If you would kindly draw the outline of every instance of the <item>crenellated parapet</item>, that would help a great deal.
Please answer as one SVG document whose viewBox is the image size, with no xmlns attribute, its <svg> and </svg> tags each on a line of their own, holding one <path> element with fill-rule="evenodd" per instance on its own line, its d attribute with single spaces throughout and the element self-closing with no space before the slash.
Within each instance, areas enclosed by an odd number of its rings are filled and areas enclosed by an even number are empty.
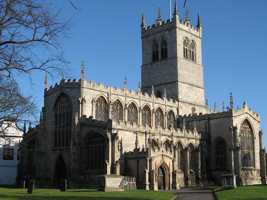
<svg viewBox="0 0 267 200">
<path fill-rule="evenodd" d="M 47 89 L 45 89 L 45 95 L 47 95 L 51 94 L 55 92 L 60 88 L 66 88 L 70 87 L 68 88 L 80 87 L 81 83 L 80 79 L 61 79 L 61 81 L 52 86 L 51 86 Z"/>
<path fill-rule="evenodd" d="M 196 25 L 193 25 L 189 17 L 185 17 L 185 19 L 180 19 L 179 13 L 177 10 L 177 8 L 174 9 L 173 15 L 171 19 L 163 20 L 160 15 L 160 13 L 158 13 L 158 16 L 154 24 L 150 25 L 146 25 L 144 15 L 142 15 L 141 30 L 142 28 L 142 37 L 146 37 L 146 35 L 156 34 L 157 33 L 166 31 L 170 29 L 176 28 L 189 32 L 194 35 L 198 37 L 201 37 L 202 35 L 202 24 L 200 16 L 198 16 Z"/>
</svg>

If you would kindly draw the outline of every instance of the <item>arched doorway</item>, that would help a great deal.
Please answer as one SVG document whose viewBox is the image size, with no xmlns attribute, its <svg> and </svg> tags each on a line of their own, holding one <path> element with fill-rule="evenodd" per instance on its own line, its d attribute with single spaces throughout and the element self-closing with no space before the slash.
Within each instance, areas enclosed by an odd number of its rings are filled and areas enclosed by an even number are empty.
<svg viewBox="0 0 267 200">
<path fill-rule="evenodd" d="M 160 168 L 159 166 L 158 173 L 158 189 L 161 190 L 165 190 L 166 186 L 165 180 L 166 178 L 165 172 L 162 166 Z"/>
<path fill-rule="evenodd" d="M 62 156 L 59 156 L 57 159 L 55 166 L 54 175 L 54 182 L 57 186 L 58 185 L 63 181 L 61 180 L 67 179 L 67 171 L 65 162 Z"/>
<path fill-rule="evenodd" d="M 169 175 L 168 166 L 166 164 L 162 164 L 158 169 L 158 190 L 168 190 L 169 188 Z"/>
</svg>

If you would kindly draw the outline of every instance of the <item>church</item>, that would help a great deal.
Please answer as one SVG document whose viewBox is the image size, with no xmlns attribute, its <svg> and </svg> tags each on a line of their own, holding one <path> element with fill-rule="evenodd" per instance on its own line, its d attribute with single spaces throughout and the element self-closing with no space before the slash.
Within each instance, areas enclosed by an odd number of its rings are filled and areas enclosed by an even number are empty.
<svg viewBox="0 0 267 200">
<path fill-rule="evenodd" d="M 140 87 L 135 91 L 129 90 L 126 85 L 122 88 L 108 86 L 85 79 L 84 69 L 81 65 L 80 80 L 62 80 L 54 86 L 48 87 L 47 76 L 45 80 L 44 101 L 40 122 L 36 127 L 30 129 L 24 136 L 20 151 L 21 153 L 19 176 L 20 181 L 24 177 L 34 178 L 37 186 L 48 186 L 57 184 L 61 179 L 67 179 L 70 186 L 84 187 L 95 186 L 104 191 L 119 191 L 130 185 L 134 185 L 138 188 L 148 190 L 168 190 L 200 185 L 216 184 L 221 185 L 250 185 L 266 183 L 266 154 L 262 144 L 262 131 L 260 125 L 260 116 L 249 108 L 245 101 L 242 108 L 235 109 L 232 94 L 229 100 L 229 106 L 220 112 L 209 109 L 205 97 L 204 74 L 204 67 L 202 61 L 202 23 L 200 15 L 195 26 L 188 16 L 182 17 L 175 5 L 171 19 L 163 20 L 159 12 L 153 25 L 147 25 L 143 15 L 141 22 L 142 59 Z"/>
</svg>

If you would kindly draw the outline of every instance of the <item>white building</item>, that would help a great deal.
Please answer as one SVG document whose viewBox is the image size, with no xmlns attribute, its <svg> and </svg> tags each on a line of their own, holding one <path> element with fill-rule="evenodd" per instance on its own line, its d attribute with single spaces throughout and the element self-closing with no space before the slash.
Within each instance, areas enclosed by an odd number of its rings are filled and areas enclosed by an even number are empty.
<svg viewBox="0 0 267 200">
<path fill-rule="evenodd" d="M 0 185 L 12 185 L 16 183 L 17 171 L 17 166 L 19 158 L 18 153 L 19 143 L 20 143 L 22 139 L 23 133 L 22 131 L 18 129 L 14 123 L 6 122 L 0 129 Z"/>
</svg>

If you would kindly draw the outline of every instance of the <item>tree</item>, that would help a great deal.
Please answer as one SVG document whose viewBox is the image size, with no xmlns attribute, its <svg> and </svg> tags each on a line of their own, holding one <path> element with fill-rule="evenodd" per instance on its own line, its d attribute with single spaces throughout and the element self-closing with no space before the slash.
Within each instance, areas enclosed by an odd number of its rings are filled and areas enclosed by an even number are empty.
<svg viewBox="0 0 267 200">
<path fill-rule="evenodd" d="M 32 114 L 34 111 L 34 105 L 29 97 L 26 97 L 21 94 L 16 78 L 18 74 L 23 75 L 30 75 L 32 71 L 36 70 L 43 71 L 50 73 L 54 70 L 63 70 L 60 66 L 64 66 L 65 62 L 62 49 L 60 45 L 60 38 L 63 36 L 67 29 L 67 22 L 61 22 L 59 15 L 60 13 L 50 8 L 47 1 L 37 0 L 0 0 L 0 126 L 6 120 L 11 120 L 18 122 L 24 118 L 28 114 Z"/>
</svg>

